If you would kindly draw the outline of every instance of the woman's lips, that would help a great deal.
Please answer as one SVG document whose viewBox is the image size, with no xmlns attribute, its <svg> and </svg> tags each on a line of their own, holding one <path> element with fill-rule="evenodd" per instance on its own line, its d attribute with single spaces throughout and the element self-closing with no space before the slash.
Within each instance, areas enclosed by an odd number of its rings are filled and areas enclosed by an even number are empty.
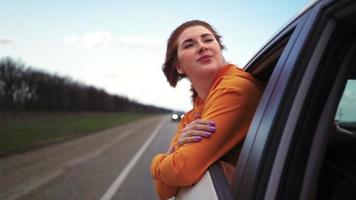
<svg viewBox="0 0 356 200">
<path fill-rule="evenodd" d="M 199 57 L 198 62 L 205 62 L 209 61 L 212 56 L 210 55 L 202 55 L 204 56 Z"/>
</svg>

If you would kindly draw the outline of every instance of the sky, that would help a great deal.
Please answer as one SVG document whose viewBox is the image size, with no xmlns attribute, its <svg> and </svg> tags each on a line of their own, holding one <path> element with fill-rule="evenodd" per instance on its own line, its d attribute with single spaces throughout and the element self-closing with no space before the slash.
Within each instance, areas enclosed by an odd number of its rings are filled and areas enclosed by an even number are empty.
<svg viewBox="0 0 356 200">
<path fill-rule="evenodd" d="M 0 14 L 0 58 L 11 57 L 37 69 L 53 74 L 69 77 L 84 84 L 93 86 L 105 90 L 109 93 L 125 96 L 140 103 L 176 110 L 188 111 L 192 107 L 190 96 L 190 83 L 186 79 L 179 82 L 176 88 L 170 87 L 161 70 L 165 55 L 166 42 L 171 32 L 178 26 L 188 20 L 197 19 L 206 21 L 215 27 L 222 37 L 222 41 L 227 48 L 223 53 L 226 61 L 243 67 L 264 44 L 284 25 L 293 17 L 309 4 L 310 0 L 271 0 L 267 1 L 225 0 L 118 0 L 79 0 L 71 1 L 65 0 L 59 1 L 37 0 L 26 1 L 20 0 L 0 0 L 2 7 Z"/>
</svg>

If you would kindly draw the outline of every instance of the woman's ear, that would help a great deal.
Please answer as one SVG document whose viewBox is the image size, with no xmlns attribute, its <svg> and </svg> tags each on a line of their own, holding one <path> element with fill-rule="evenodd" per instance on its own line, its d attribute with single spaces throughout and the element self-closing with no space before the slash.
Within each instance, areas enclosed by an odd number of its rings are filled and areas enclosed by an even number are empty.
<svg viewBox="0 0 356 200">
<path fill-rule="evenodd" d="M 180 75 L 184 75 L 184 71 L 182 67 L 178 64 L 175 65 L 177 71 Z"/>
</svg>

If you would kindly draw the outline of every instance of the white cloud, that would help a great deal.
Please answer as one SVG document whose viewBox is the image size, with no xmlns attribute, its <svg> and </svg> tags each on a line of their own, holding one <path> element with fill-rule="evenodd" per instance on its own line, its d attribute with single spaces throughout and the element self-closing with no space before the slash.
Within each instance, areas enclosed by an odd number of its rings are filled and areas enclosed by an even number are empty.
<svg viewBox="0 0 356 200">
<path fill-rule="evenodd" d="M 121 37 L 116 40 L 117 43 L 120 44 L 130 46 L 136 46 L 147 47 L 160 46 L 161 44 L 162 43 L 158 40 L 147 38 L 142 37 L 138 36 L 128 36 L 126 37 Z"/>
<path fill-rule="evenodd" d="M 85 34 L 82 38 L 82 43 L 87 47 L 107 47 L 109 46 L 113 39 L 112 35 L 110 33 L 99 31 L 95 31 L 97 32 L 93 32 Z"/>
<path fill-rule="evenodd" d="M 78 44 L 86 46 L 84 47 L 95 48 L 103 48 L 108 47 L 113 44 L 116 44 L 124 46 L 135 47 L 144 47 L 142 48 L 151 47 L 155 47 L 160 46 L 162 45 L 161 41 L 155 39 L 138 36 L 120 36 L 114 37 L 111 33 L 102 31 L 93 31 L 95 32 L 90 32 L 85 34 L 81 36 L 75 35 L 68 36 L 64 38 L 64 42 L 70 44 Z"/>
<path fill-rule="evenodd" d="M 10 38 L 6 37 L 0 36 L 0 44 L 10 44 L 14 43 L 14 40 Z"/>
</svg>

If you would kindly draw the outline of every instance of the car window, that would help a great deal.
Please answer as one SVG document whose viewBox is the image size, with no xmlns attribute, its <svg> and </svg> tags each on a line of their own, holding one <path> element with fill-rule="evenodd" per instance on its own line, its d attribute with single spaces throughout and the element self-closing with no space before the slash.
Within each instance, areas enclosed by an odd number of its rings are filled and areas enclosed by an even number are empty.
<svg viewBox="0 0 356 200">
<path fill-rule="evenodd" d="M 246 71 L 248 71 L 254 75 L 255 77 L 261 81 L 266 84 L 271 76 L 272 73 L 288 42 L 294 30 L 293 26 L 290 31 L 289 29 L 287 32 L 277 36 L 275 40 L 276 41 L 271 41 L 272 45 L 266 45 L 266 48 L 262 50 L 256 56 L 251 62 L 247 64 L 246 69 Z"/>
<path fill-rule="evenodd" d="M 335 121 L 337 121 L 339 125 L 346 126 L 350 126 L 356 128 L 356 80 L 348 80 L 344 91 L 337 110 L 335 117 Z"/>
</svg>

